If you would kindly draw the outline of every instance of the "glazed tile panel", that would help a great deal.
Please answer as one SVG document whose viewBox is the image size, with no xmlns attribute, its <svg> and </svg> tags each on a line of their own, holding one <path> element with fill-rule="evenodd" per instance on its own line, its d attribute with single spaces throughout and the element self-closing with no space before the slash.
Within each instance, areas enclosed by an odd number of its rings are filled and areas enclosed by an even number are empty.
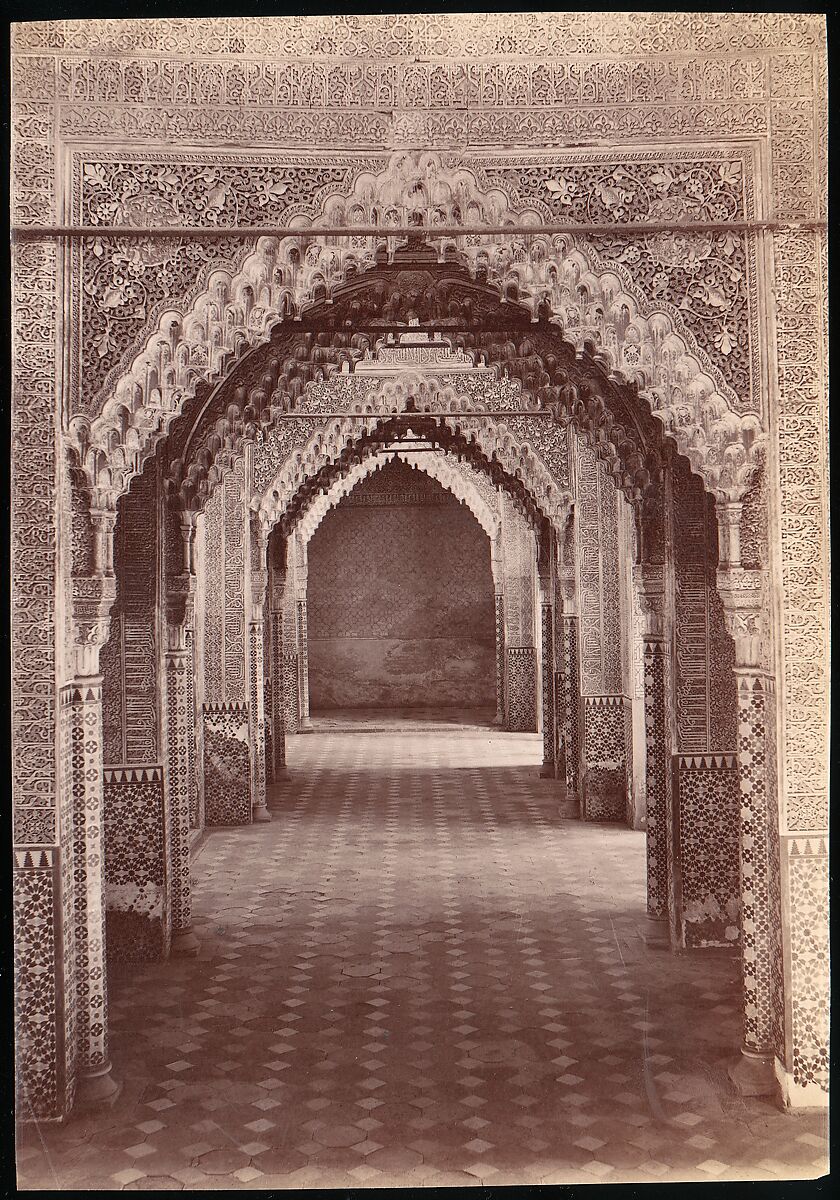
<svg viewBox="0 0 840 1200">
<path fill-rule="evenodd" d="M 169 945 L 169 901 L 167 895 L 168 852 L 165 835 L 163 768 L 159 765 L 130 767 L 106 767 L 104 773 L 106 946 L 109 961 L 141 961 L 166 957 Z"/>
<path fill-rule="evenodd" d="M 251 820 L 251 798 L 248 706 L 231 701 L 224 704 L 206 704 L 203 709 L 204 729 L 204 762 L 205 822 L 208 826 L 249 824 Z"/>
</svg>

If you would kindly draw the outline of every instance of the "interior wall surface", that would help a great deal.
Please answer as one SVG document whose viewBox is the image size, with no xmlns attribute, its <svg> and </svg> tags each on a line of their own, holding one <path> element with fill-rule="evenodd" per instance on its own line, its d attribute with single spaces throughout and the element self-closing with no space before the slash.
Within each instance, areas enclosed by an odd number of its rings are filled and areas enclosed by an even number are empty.
<svg viewBox="0 0 840 1200">
<path fill-rule="evenodd" d="M 329 513 L 309 543 L 308 605 L 310 710 L 353 708 L 493 707 L 495 700 L 494 592 L 490 561 L 490 541 L 473 516 L 453 495 L 423 473 L 399 462 L 389 464 L 362 482 Z"/>
</svg>

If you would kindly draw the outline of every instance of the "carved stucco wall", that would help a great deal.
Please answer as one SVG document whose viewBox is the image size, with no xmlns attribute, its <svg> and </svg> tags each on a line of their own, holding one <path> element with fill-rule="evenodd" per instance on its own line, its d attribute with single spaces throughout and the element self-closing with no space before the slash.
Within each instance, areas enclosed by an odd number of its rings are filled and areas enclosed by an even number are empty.
<svg viewBox="0 0 840 1200">
<path fill-rule="evenodd" d="M 543 146 L 594 140 L 619 163 L 633 146 L 662 160 L 676 140 L 725 147 L 731 161 L 745 145 L 756 171 L 755 214 L 783 222 L 825 218 L 826 66 L 822 18 L 800 14 L 618 13 L 566 13 L 266 20 L 117 22 L 55 21 L 16 27 L 13 127 L 15 163 L 14 220 L 23 225 L 51 224 L 73 213 L 66 147 L 109 140 L 109 152 L 128 159 L 142 140 L 155 171 L 182 142 L 216 154 L 221 144 L 283 147 L 289 164 L 301 144 L 332 146 L 339 153 L 380 156 L 398 147 L 432 147 L 462 155 L 497 152 L 501 144 L 540 154 Z M 778 431 L 769 453 L 770 567 L 782 586 L 770 600 L 776 632 L 767 651 L 779 683 L 778 715 L 783 892 L 789 927 L 818 948 L 797 962 L 796 986 L 819 996 L 824 974 L 826 775 L 827 614 L 826 241 L 823 231 L 807 227 L 744 235 L 756 256 L 745 258 L 751 321 L 770 315 L 771 339 L 749 339 L 761 367 L 757 412 Z M 80 295 L 80 266 L 48 238 L 19 244 L 14 253 L 13 509 L 14 635 L 13 771 L 16 824 L 24 843 L 47 845 L 50 862 L 27 851 L 18 858 L 19 921 L 51 920 L 53 880 L 59 877 L 54 736 L 56 508 L 53 431 L 80 402 L 58 347 L 57 312 L 66 308 L 63 279 Z M 825 1086 L 819 1039 L 793 1000 L 794 1090 Z M 204 224 L 227 199 L 215 180 L 194 201 L 187 190 L 178 215 Z M 44 1061 L 55 1061 L 55 1021 L 44 998 L 43 1020 L 34 1022 Z M 542 155 L 554 202 L 563 210 L 569 176 Z M 126 304 L 139 329 L 150 313 L 138 287 Z M 34 1099 L 43 1116 L 55 1112 L 56 1094 L 48 1088 Z M 171 292 L 166 265 L 141 261 L 134 282 L 160 270 Z M 213 259 L 189 246 L 199 274 L 206 279 Z M 287 176 L 275 171 L 266 190 L 282 198 Z M 608 194 L 614 217 L 626 189 L 620 182 Z M 720 297 L 701 287 L 702 301 L 720 315 Z M 209 354 L 221 318 L 211 313 Z M 72 345 L 81 335 L 78 324 L 67 332 Z M 108 256 L 86 248 L 91 263 Z M 237 267 L 223 246 L 226 271 Z M 165 209 L 136 219 L 161 220 Z M 165 406 L 152 424 L 165 426 Z"/>
<path fill-rule="evenodd" d="M 385 466 L 358 485 L 327 517 L 308 543 L 308 601 L 310 710 L 330 708 L 452 707 L 492 707 L 495 700 L 494 609 L 489 540 L 473 516 L 436 482 L 402 462 Z"/>
<path fill-rule="evenodd" d="M 159 586 L 160 564 L 157 482 L 154 470 L 147 470 L 120 502 L 114 537 L 114 556 L 117 579 L 117 599 L 111 613 L 110 637 L 102 650 L 100 659 L 103 675 L 103 757 L 106 764 L 146 765 L 160 763 L 162 752 L 159 724 L 159 662 L 161 651 L 159 621 Z"/>
<path fill-rule="evenodd" d="M 247 532 L 245 511 L 245 459 L 239 458 L 206 505 L 203 518 L 203 655 L 204 699 L 206 703 L 246 702 L 245 625 L 245 545 Z"/>
</svg>

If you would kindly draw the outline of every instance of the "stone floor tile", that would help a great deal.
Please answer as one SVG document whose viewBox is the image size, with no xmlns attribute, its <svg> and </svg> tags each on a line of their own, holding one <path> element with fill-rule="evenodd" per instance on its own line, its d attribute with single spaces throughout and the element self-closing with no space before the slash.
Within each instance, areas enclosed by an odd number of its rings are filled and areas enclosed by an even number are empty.
<svg viewBox="0 0 840 1200">
<path fill-rule="evenodd" d="M 738 959 L 712 953 L 677 955 L 650 940 L 645 908 L 645 843 L 639 831 L 560 819 L 555 785 L 539 778 L 541 739 L 484 728 L 392 725 L 373 735 L 337 726 L 326 732 L 288 739 L 291 781 L 271 797 L 276 806 L 271 824 L 209 831 L 194 860 L 193 918 L 202 944 L 199 957 L 116 969 L 109 980 L 113 1058 L 125 1089 L 112 1111 L 74 1116 L 65 1126 L 22 1131 L 17 1155 L 21 1189 L 150 1190 L 148 1180 L 166 1180 L 160 1190 L 301 1190 L 324 1187 L 555 1185 L 701 1181 L 818 1176 L 826 1146 L 824 1113 L 782 1114 L 768 1101 L 733 1095 L 724 1069 L 740 1038 Z"/>
</svg>

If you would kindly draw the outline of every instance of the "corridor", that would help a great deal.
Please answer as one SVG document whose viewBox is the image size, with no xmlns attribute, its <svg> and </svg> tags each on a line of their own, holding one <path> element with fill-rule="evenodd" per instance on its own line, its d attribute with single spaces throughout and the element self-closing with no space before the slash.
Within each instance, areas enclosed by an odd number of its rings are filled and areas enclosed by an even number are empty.
<svg viewBox="0 0 840 1200">
<path fill-rule="evenodd" d="M 824 1114 L 785 1115 L 767 1100 L 737 1098 L 723 1071 L 740 1038 L 738 959 L 722 951 L 678 957 L 654 940 L 644 910 L 644 835 L 627 828 L 559 819 L 556 784 L 540 779 L 541 739 L 471 724 L 412 721 L 407 728 L 336 719 L 288 742 L 291 782 L 272 791 L 272 823 L 210 831 L 195 856 L 194 925 L 202 946 L 198 957 L 125 969 L 111 978 L 112 1058 L 124 1088 L 113 1110 L 91 1117 L 76 1113 L 66 1126 L 25 1126 L 17 1149 L 22 1189 L 254 1189 L 791 1178 L 819 1174 L 825 1161 Z"/>
</svg>

